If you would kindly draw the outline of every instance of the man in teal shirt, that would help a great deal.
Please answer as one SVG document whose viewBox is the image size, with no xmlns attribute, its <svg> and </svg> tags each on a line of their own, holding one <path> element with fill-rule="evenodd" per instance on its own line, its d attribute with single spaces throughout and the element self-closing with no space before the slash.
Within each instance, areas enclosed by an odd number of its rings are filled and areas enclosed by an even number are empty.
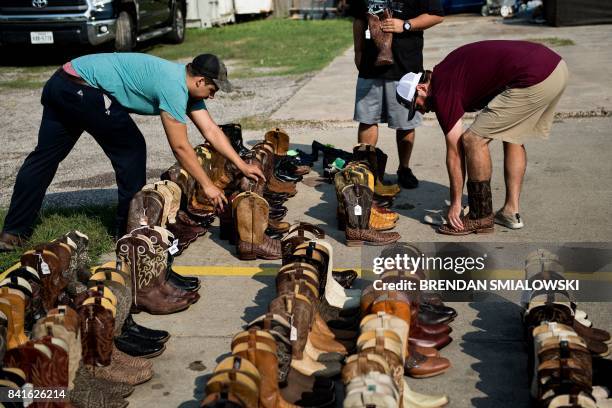
<svg viewBox="0 0 612 408">
<path fill-rule="evenodd" d="M 115 171 L 118 189 L 117 232 L 124 233 L 130 199 L 146 184 L 146 144 L 143 136 L 129 114 L 159 115 L 172 151 L 181 164 L 202 186 L 205 194 L 221 209 L 228 202 L 222 191 L 214 185 L 199 164 L 192 146 L 188 141 L 186 124 L 188 116 L 208 142 L 248 177 L 264 179 L 264 175 L 258 167 L 245 163 L 230 145 L 229 141 L 207 111 L 204 100 L 213 98 L 217 90 L 232 91 L 225 65 L 213 54 L 201 54 L 186 66 L 145 54 L 132 53 L 84 55 L 66 64 L 55 73 L 46 84 L 42 92 L 43 115 L 36 148 L 26 159 L 18 173 L 9 209 L 0 238 L 0 250 L 12 250 L 31 234 L 33 223 L 41 208 L 45 193 L 55 174 L 60 163 L 68 154 L 84 131 L 92 135 L 110 159 Z"/>
</svg>

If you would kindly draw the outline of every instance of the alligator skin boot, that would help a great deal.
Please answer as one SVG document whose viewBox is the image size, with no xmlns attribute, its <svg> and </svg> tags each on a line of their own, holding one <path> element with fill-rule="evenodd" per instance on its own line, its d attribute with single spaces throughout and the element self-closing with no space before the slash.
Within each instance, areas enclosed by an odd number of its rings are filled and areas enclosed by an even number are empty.
<svg viewBox="0 0 612 408">
<path fill-rule="evenodd" d="M 353 184 L 345 187 L 342 191 L 343 206 L 346 213 L 346 233 L 347 246 L 360 246 L 366 243 L 370 245 L 386 245 L 395 242 L 400 239 L 400 235 L 395 232 L 382 232 L 371 229 L 369 225 L 373 193 L 369 188 L 358 184 Z"/>
<path fill-rule="evenodd" d="M 462 217 L 463 229 L 459 230 L 453 228 L 450 224 L 442 225 L 438 230 L 439 233 L 447 235 L 467 235 L 473 233 L 494 233 L 494 216 L 492 208 L 492 195 L 491 191 L 490 180 L 482 181 L 474 181 L 468 180 L 467 184 L 468 194 L 469 211 L 467 215 Z"/>
<path fill-rule="evenodd" d="M 127 234 L 117 242 L 117 256 L 124 263 L 129 266 L 131 278 L 132 306 L 133 311 L 146 311 L 151 314 L 170 314 L 186 309 L 191 304 L 189 299 L 172 297 L 166 294 L 162 289 L 163 281 L 163 272 L 168 266 L 162 263 L 155 263 L 156 254 L 152 242 L 147 238 L 141 235 L 134 237 Z"/>
<path fill-rule="evenodd" d="M 391 18 L 391 12 L 387 9 L 385 9 L 380 17 L 376 15 L 369 13 L 367 15 L 369 30 L 370 28 L 371 37 L 378 50 L 378 55 L 375 64 L 377 66 L 391 65 L 394 63 L 391 45 L 392 47 L 393 33 L 386 33 L 382 31 L 382 22 L 388 18 Z"/>
<path fill-rule="evenodd" d="M 243 260 L 253 260 L 257 258 L 270 260 L 281 259 L 281 247 L 280 240 L 275 240 L 268 237 L 265 233 L 268 223 L 268 219 L 269 207 L 266 200 L 254 193 L 246 192 L 239 195 L 234 199 L 233 203 L 235 227 L 238 236 L 237 251 L 238 257 Z"/>
<path fill-rule="evenodd" d="M 264 137 L 264 139 L 274 145 L 274 154 L 281 156 L 286 155 L 289 148 L 289 136 L 284 130 L 277 128 L 267 131 Z"/>
</svg>

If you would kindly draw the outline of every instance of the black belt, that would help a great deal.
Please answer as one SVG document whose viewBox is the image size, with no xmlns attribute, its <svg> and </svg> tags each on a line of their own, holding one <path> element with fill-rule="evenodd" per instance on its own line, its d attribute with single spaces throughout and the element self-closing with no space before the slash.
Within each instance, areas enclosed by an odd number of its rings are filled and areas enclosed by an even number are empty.
<svg viewBox="0 0 612 408">
<path fill-rule="evenodd" d="M 86 86 L 90 86 L 87 82 L 82 79 L 82 78 L 74 76 L 68 73 L 62 68 L 60 67 L 57 72 L 59 73 L 59 75 L 68 80 L 77 84 Z"/>
</svg>

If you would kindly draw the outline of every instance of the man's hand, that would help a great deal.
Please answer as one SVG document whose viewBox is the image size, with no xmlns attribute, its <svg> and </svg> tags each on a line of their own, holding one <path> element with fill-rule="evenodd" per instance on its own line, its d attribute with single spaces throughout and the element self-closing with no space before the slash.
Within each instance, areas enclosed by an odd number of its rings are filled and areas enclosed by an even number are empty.
<svg viewBox="0 0 612 408">
<path fill-rule="evenodd" d="M 240 167 L 240 171 L 247 177 L 256 181 L 260 180 L 265 182 L 266 180 L 265 176 L 261 168 L 254 164 L 250 164 L 244 163 L 244 165 Z"/>
<path fill-rule="evenodd" d="M 463 210 L 460 202 L 459 204 L 453 204 L 449 207 L 447 215 L 448 221 L 453 228 L 457 230 L 463 230 L 463 225 L 461 217 Z"/>
<path fill-rule="evenodd" d="M 381 27 L 383 32 L 392 33 L 402 33 L 404 30 L 404 20 L 393 18 L 389 18 L 383 21 Z"/>
<path fill-rule="evenodd" d="M 223 192 L 223 191 L 211 183 L 211 184 L 202 187 L 203 191 L 206 196 L 213 204 L 217 208 L 221 211 L 224 209 L 224 205 L 228 203 L 228 201 Z"/>
</svg>

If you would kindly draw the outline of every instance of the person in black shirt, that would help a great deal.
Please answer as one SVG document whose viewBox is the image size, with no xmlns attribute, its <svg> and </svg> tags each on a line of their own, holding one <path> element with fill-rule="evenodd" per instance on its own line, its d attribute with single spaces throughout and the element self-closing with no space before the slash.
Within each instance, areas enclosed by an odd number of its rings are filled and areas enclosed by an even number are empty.
<svg viewBox="0 0 612 408">
<path fill-rule="evenodd" d="M 401 1 L 379 0 L 351 0 L 350 5 L 350 12 L 355 19 L 353 25 L 355 61 L 359 74 L 356 89 L 354 120 L 359 122 L 358 142 L 376 145 L 378 137 L 378 123 L 387 123 L 390 128 L 395 129 L 400 165 L 397 172 L 400 185 L 405 188 L 416 188 L 418 183 L 409 166 L 410 158 L 415 138 L 415 129 L 423 120 L 418 112 L 412 120 L 408 120 L 408 110 L 396 101 L 396 85 L 403 75 L 409 72 L 423 72 L 423 31 L 443 21 L 443 12 L 441 0 L 405 0 Z M 392 48 L 393 64 L 381 66 L 374 65 L 379 51 L 369 36 L 367 18 L 367 13 L 380 11 L 383 7 L 391 10 L 392 17 L 382 21 L 382 32 L 393 33 Z"/>
</svg>

